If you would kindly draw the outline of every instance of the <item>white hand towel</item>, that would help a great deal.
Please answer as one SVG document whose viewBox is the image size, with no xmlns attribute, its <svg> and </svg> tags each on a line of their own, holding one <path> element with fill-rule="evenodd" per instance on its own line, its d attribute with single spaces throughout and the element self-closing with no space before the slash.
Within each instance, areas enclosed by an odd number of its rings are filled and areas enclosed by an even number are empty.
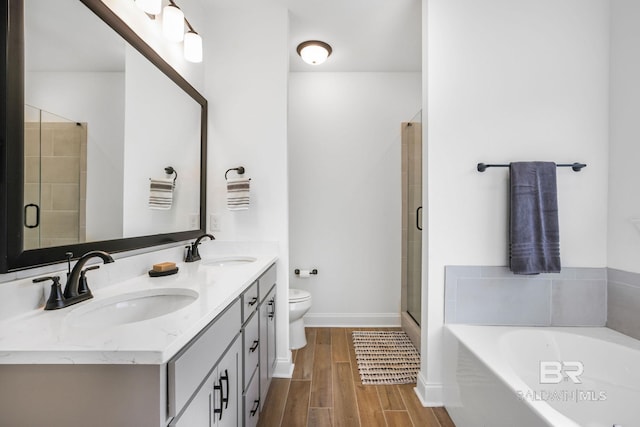
<svg viewBox="0 0 640 427">
<path fill-rule="evenodd" d="M 248 210 L 250 202 L 250 178 L 236 178 L 227 180 L 227 203 L 228 209 L 233 211 L 240 210 Z"/>
<path fill-rule="evenodd" d="M 168 210 L 172 208 L 174 185 L 173 178 L 164 179 L 166 178 L 154 179 L 153 177 L 150 181 L 150 189 L 148 205 L 150 209 Z"/>
</svg>

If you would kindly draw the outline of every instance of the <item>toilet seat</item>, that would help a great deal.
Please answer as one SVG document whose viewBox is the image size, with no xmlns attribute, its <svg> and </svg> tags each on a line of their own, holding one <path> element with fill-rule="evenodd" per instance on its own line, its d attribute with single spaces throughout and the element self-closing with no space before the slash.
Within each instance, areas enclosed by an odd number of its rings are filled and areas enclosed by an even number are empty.
<svg viewBox="0 0 640 427">
<path fill-rule="evenodd" d="M 304 290 L 296 289 L 289 289 L 289 301 L 290 303 L 294 303 L 306 301 L 311 299 L 311 295 L 310 292 Z"/>
</svg>

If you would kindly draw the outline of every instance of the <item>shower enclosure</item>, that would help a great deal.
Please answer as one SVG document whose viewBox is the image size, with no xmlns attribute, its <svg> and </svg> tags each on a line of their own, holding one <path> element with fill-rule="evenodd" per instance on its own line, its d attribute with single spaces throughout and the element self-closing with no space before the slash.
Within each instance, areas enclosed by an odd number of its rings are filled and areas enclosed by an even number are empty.
<svg viewBox="0 0 640 427">
<path fill-rule="evenodd" d="M 86 124 L 69 120 L 31 106 L 25 105 L 24 140 L 24 193 L 23 246 L 24 250 L 78 243 L 85 241 L 87 130 Z"/>
<path fill-rule="evenodd" d="M 418 112 L 409 122 L 402 123 L 401 127 L 402 137 L 402 218 L 402 311 L 401 315 L 402 327 L 412 340 L 416 348 L 420 349 L 421 294 L 422 280 L 422 140 L 422 113 Z"/>
</svg>

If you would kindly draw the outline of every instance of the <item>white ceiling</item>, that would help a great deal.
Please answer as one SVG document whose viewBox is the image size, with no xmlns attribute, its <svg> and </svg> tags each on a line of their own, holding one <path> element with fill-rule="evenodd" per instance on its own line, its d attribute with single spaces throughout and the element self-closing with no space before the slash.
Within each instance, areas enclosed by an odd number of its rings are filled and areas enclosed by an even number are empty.
<svg viewBox="0 0 640 427">
<path fill-rule="evenodd" d="M 199 0 L 209 7 L 239 5 L 245 6 L 272 4 L 288 7 L 290 14 L 290 30 L 289 43 L 291 71 L 337 71 L 341 72 L 360 71 L 378 72 L 389 71 L 421 71 L 421 0 Z M 56 70 L 73 69 L 77 71 L 116 71 L 122 69 L 124 62 L 123 42 L 103 23 L 78 0 L 25 0 L 25 13 L 27 54 L 26 61 L 27 70 Z M 312 39 L 323 40 L 334 48 L 331 57 L 323 64 L 316 66 L 305 64 L 295 51 L 299 43 Z M 34 28 L 41 28 L 42 32 L 28 31 Z"/>
<path fill-rule="evenodd" d="M 421 71 L 421 0 L 282 0 L 290 11 L 290 71 Z M 315 39 L 324 41 L 332 45 L 333 53 L 326 63 L 316 66 L 309 65 L 303 62 L 296 53 L 296 47 L 302 41 Z"/>
<path fill-rule="evenodd" d="M 290 12 L 290 34 L 289 38 L 290 64 L 291 71 L 347 72 L 360 71 L 378 72 L 389 71 L 421 71 L 421 0 L 206 0 L 204 4 L 209 8 L 219 6 L 263 6 L 270 3 L 287 7 Z M 307 40 L 321 40 L 330 44 L 333 50 L 331 57 L 323 64 L 316 66 L 305 64 L 296 53 L 297 44 Z"/>
</svg>

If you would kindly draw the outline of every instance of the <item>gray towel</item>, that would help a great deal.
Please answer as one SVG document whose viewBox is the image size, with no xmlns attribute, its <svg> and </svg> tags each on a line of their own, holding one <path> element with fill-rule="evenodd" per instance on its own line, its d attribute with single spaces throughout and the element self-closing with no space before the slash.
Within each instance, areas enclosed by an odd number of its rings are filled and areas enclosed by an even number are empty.
<svg viewBox="0 0 640 427">
<path fill-rule="evenodd" d="M 515 162 L 510 164 L 510 269 L 514 274 L 559 273 L 561 269 L 559 243 L 559 230 L 556 183 L 556 164 L 552 162 Z"/>
</svg>

